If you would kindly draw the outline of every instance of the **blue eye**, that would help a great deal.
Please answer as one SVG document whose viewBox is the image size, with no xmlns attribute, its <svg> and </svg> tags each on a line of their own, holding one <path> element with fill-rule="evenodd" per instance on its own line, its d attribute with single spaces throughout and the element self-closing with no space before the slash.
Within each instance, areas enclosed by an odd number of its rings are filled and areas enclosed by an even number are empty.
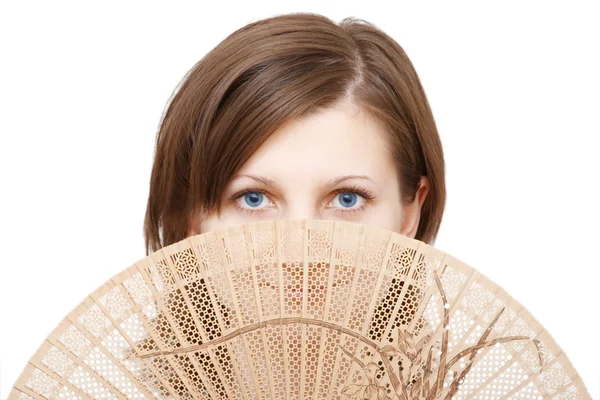
<svg viewBox="0 0 600 400">
<path fill-rule="evenodd" d="M 246 202 L 246 204 L 252 207 L 256 207 L 262 203 L 263 195 L 262 193 L 258 192 L 248 192 L 244 195 L 244 199 Z"/>
<path fill-rule="evenodd" d="M 352 192 L 343 192 L 339 198 L 340 200 L 340 204 L 341 204 L 345 207 L 352 207 L 355 203 L 356 205 L 357 198 L 357 194 Z"/>
</svg>

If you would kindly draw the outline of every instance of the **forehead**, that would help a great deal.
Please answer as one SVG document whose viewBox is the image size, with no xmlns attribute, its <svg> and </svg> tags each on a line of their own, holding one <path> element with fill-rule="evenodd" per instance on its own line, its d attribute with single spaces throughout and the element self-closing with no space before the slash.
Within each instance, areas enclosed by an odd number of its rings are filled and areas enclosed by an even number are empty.
<svg viewBox="0 0 600 400">
<path fill-rule="evenodd" d="M 259 148 L 242 167 L 238 174 L 254 174 L 265 175 L 275 180 L 295 181 L 299 182 L 328 180 L 331 176 L 354 174 L 359 175 L 368 175 L 375 180 L 395 179 L 396 172 L 391 153 L 386 144 L 387 133 L 379 123 L 356 107 L 349 105 L 341 105 L 304 117 L 288 121 L 280 126 Z"/>
</svg>

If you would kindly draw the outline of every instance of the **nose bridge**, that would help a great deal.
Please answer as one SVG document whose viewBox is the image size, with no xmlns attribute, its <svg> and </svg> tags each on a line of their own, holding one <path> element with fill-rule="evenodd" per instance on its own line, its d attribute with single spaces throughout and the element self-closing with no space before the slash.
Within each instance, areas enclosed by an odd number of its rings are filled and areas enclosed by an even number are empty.
<svg viewBox="0 0 600 400">
<path fill-rule="evenodd" d="M 321 219 L 321 211 L 318 204 L 308 195 L 307 191 L 300 191 L 303 193 L 299 193 L 292 198 L 289 198 L 281 213 L 281 218 L 288 219 Z"/>
</svg>

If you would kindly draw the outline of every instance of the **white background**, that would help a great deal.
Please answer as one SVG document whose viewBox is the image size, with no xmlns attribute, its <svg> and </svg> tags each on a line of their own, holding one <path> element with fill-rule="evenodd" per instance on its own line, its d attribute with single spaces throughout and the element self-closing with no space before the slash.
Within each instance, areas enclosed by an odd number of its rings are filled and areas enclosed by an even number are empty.
<svg viewBox="0 0 600 400">
<path fill-rule="evenodd" d="M 528 2 L 420 2 L 418 6 L 395 1 L 301 1 L 271 2 L 254 0 L 236 5 L 230 1 L 181 3 L 117 2 L 2 2 L 0 8 L 0 184 L 1 257 L 0 272 L 0 398 L 6 398 L 15 380 L 44 339 L 78 303 L 111 277 L 144 256 L 142 231 L 156 131 L 167 100 L 187 70 L 225 37 L 249 22 L 277 14 L 298 11 L 320 12 L 338 22 L 344 17 L 357 16 L 373 23 L 392 36 L 406 51 L 418 72 L 436 118 L 446 157 L 448 202 L 436 246 L 480 270 L 523 304 L 557 341 L 580 374 L 594 399 L 600 398 L 599 247 L 600 200 L 599 191 L 600 22 L 598 1 Z"/>
</svg>

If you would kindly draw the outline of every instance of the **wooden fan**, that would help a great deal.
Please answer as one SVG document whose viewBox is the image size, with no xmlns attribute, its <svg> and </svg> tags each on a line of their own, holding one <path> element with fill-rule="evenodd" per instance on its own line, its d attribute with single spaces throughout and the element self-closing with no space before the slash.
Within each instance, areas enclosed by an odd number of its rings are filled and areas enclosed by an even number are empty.
<svg viewBox="0 0 600 400">
<path fill-rule="evenodd" d="M 547 331 L 510 295 L 477 271 L 456 258 L 422 242 L 396 233 L 355 223 L 311 219 L 305 220 L 269 220 L 200 234 L 165 247 L 127 268 L 90 294 L 48 335 L 16 382 L 10 394 L 10 399 L 153 399 L 403 399 L 591 399 L 581 379 Z"/>
</svg>

